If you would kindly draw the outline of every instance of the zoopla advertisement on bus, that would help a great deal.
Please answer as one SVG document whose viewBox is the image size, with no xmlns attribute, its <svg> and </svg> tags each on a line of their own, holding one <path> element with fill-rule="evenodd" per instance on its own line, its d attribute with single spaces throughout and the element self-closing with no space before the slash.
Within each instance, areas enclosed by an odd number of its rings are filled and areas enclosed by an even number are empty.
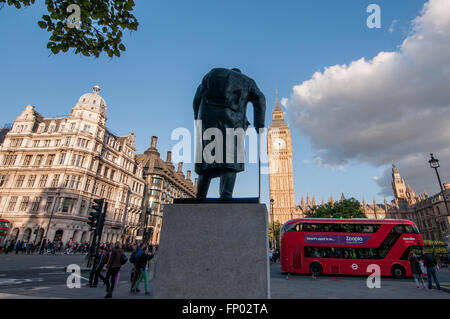
<svg viewBox="0 0 450 319">
<path fill-rule="evenodd" d="M 325 243 L 329 244 L 348 245 L 363 245 L 367 243 L 371 236 L 365 235 L 305 235 L 305 243 L 312 244 L 318 244 Z"/>
</svg>

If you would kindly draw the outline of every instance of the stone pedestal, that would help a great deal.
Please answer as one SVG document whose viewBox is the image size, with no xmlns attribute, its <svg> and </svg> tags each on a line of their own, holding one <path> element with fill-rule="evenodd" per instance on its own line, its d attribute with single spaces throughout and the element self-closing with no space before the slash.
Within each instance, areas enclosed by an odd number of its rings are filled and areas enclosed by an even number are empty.
<svg viewBox="0 0 450 319">
<path fill-rule="evenodd" d="M 263 299 L 270 298 L 268 246 L 268 213 L 265 205 L 261 204 L 226 203 L 218 204 L 180 204 L 166 205 L 165 208 L 152 292 L 153 298 L 202 299 Z"/>
</svg>

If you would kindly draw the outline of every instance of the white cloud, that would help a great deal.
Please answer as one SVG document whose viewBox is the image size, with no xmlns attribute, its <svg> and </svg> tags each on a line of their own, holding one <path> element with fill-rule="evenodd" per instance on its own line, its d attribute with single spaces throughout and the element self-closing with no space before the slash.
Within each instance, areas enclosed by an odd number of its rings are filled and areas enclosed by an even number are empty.
<svg viewBox="0 0 450 319">
<path fill-rule="evenodd" d="M 372 177 L 374 181 L 378 181 L 379 179 L 379 177 L 378 176 L 374 176 Z"/>
<path fill-rule="evenodd" d="M 335 171 L 333 170 L 345 171 L 345 169 L 343 165 L 337 165 L 329 164 L 323 161 L 324 160 L 320 157 L 315 157 L 314 160 L 314 164 L 315 162 L 316 166 L 325 168 Z"/>
<path fill-rule="evenodd" d="M 283 97 L 280 102 L 282 106 L 286 107 L 288 100 L 287 98 Z"/>
<path fill-rule="evenodd" d="M 394 19 L 391 24 L 389 28 L 389 32 L 392 33 L 394 32 L 395 26 L 398 22 L 398 20 L 396 19 Z"/>
<path fill-rule="evenodd" d="M 435 152 L 441 161 L 443 181 L 447 181 L 450 176 L 444 170 L 445 166 L 450 173 L 450 124 L 450 0 L 431 0 L 425 4 L 420 15 L 412 21 L 411 32 L 395 52 L 380 52 L 372 59 L 361 58 L 348 64 L 329 66 L 321 72 L 314 73 L 311 79 L 295 86 L 286 106 L 291 123 L 309 140 L 316 155 L 320 152 L 320 166 L 341 167 L 353 160 L 387 167 L 381 178 L 377 181 L 382 188 L 382 194 L 392 195 L 390 184 L 390 163 L 394 159 L 403 176 L 417 192 L 422 192 L 424 187 L 431 191 L 438 191 L 438 185 L 427 163 L 430 152 Z"/>
</svg>

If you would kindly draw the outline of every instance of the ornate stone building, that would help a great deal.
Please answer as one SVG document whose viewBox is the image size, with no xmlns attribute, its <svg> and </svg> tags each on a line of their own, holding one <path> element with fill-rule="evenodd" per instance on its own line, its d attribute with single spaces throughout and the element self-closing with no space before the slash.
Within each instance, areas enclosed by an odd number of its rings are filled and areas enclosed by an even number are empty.
<svg viewBox="0 0 450 319">
<path fill-rule="evenodd" d="M 47 240 L 61 240 L 65 242 L 71 239 L 76 242 L 88 241 L 91 235 L 86 221 L 94 198 L 105 198 L 108 203 L 108 208 L 102 241 L 122 241 L 133 240 L 139 226 L 144 188 L 142 166 L 136 161 L 134 135 L 116 136 L 106 128 L 106 102 L 99 94 L 100 88 L 96 85 L 92 92 L 81 96 L 68 117 L 54 118 L 44 118 L 32 105 L 28 105 L 15 121 L 10 131 L 8 131 L 0 148 L 0 217 L 8 220 L 13 224 L 10 236 L 21 240 L 38 242 L 47 234 Z"/>
<path fill-rule="evenodd" d="M 278 94 L 277 92 L 276 104 L 272 114 L 272 122 L 268 130 L 267 141 L 267 147 L 269 162 L 269 173 L 270 199 L 274 201 L 271 210 L 270 218 L 280 222 L 282 224 L 291 219 L 298 217 L 299 212 L 295 202 L 295 197 L 293 177 L 292 152 L 292 138 L 290 130 L 284 120 L 284 114 L 278 102 Z"/>
<path fill-rule="evenodd" d="M 388 218 L 407 219 L 416 223 L 424 239 L 433 240 L 445 241 L 449 244 L 450 234 L 450 218 L 441 192 L 430 197 L 426 191 L 422 194 L 417 195 L 412 189 L 401 177 L 396 165 L 392 163 L 392 183 L 394 198 L 388 210 Z M 450 210 L 450 184 L 444 183 L 444 194 Z"/>
<path fill-rule="evenodd" d="M 186 198 L 195 197 L 197 185 L 197 177 L 193 183 L 191 179 L 191 171 L 188 170 L 185 177 L 182 170 L 183 163 L 179 162 L 176 170 L 173 164 L 171 157 L 171 151 L 167 152 L 167 156 L 165 161 L 161 158 L 157 148 L 157 137 L 153 136 L 151 140 L 151 145 L 143 154 L 137 155 L 137 159 L 143 167 L 146 189 L 145 187 L 143 210 L 148 213 L 143 216 L 141 223 L 146 226 L 145 236 L 144 241 L 151 241 L 152 244 L 158 244 L 159 242 L 162 221 L 164 213 L 164 204 L 172 204 L 175 198 Z"/>
</svg>

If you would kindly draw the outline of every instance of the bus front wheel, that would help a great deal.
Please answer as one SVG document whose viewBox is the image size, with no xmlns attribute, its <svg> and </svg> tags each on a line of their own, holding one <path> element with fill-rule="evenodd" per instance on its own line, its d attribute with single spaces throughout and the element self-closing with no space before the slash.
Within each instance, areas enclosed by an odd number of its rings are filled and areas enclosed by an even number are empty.
<svg viewBox="0 0 450 319">
<path fill-rule="evenodd" d="M 398 265 L 394 265 L 392 268 L 392 274 L 395 279 L 403 279 L 405 277 L 406 273 L 405 269 L 402 266 Z"/>
<path fill-rule="evenodd" d="M 315 262 L 310 265 L 310 271 L 313 275 L 318 276 L 320 276 L 322 274 L 323 270 L 322 266 L 319 263 Z"/>
</svg>

